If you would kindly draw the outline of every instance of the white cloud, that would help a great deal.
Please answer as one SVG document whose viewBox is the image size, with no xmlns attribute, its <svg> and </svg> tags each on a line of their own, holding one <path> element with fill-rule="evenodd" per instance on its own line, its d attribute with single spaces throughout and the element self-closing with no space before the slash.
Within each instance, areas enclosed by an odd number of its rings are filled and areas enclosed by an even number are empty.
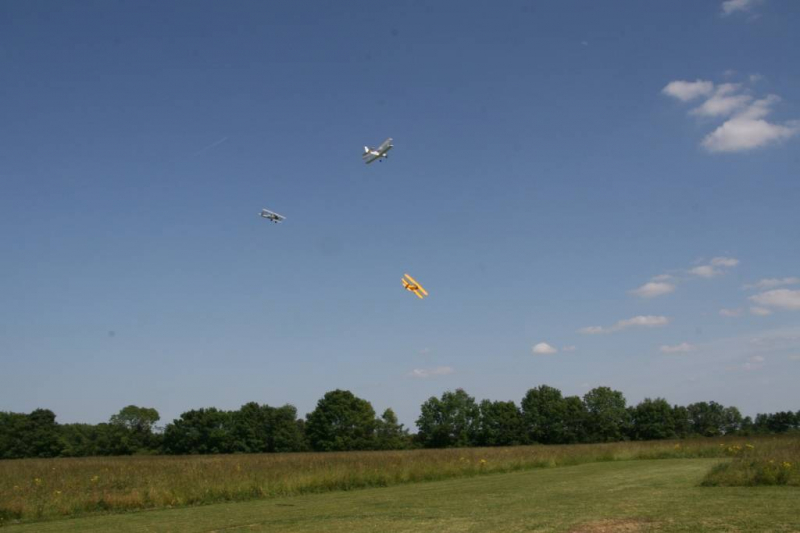
<svg viewBox="0 0 800 533">
<path fill-rule="evenodd" d="M 699 97 L 708 95 L 712 93 L 714 89 L 714 84 L 709 81 L 704 81 L 699 79 L 693 82 L 683 81 L 673 81 L 667 84 L 661 91 L 665 94 L 671 96 L 685 102 L 695 99 Z"/>
<path fill-rule="evenodd" d="M 532 354 L 543 355 L 554 354 L 558 352 L 558 350 L 552 346 L 545 342 L 540 342 L 532 347 Z"/>
<path fill-rule="evenodd" d="M 654 276 L 651 281 L 667 281 L 673 279 L 673 276 L 669 274 L 662 274 L 660 275 Z"/>
<path fill-rule="evenodd" d="M 566 345 L 568 346 L 563 346 L 562 349 L 563 352 L 573 352 L 577 349 L 575 345 Z"/>
<path fill-rule="evenodd" d="M 749 81 L 752 83 L 756 83 L 762 80 L 763 79 L 763 75 L 759 74 L 751 74 L 749 77 Z"/>
<path fill-rule="evenodd" d="M 579 332 L 585 334 L 592 334 L 609 333 L 619 331 L 633 327 L 657 327 L 669 324 L 669 318 L 662 316 L 655 316 L 649 315 L 647 316 L 637 316 L 629 319 L 621 320 L 609 327 L 596 326 L 592 326 L 581 329 Z"/>
<path fill-rule="evenodd" d="M 711 260 L 711 265 L 715 266 L 730 267 L 734 267 L 739 264 L 739 260 L 734 258 L 728 257 L 716 257 Z"/>
<path fill-rule="evenodd" d="M 698 107 L 692 110 L 690 114 L 709 117 L 717 117 L 728 116 L 739 110 L 743 109 L 752 99 L 752 96 L 745 94 L 736 94 L 741 87 L 739 84 L 726 83 L 718 86 L 714 94 Z"/>
<path fill-rule="evenodd" d="M 720 316 L 731 317 L 737 317 L 742 315 L 743 313 L 743 308 L 727 309 L 724 308 L 719 311 Z"/>
<path fill-rule="evenodd" d="M 710 278 L 721 274 L 721 271 L 716 269 L 710 265 L 704 265 L 702 266 L 695 267 L 689 270 L 689 273 L 698 276 L 706 278 Z"/>
<path fill-rule="evenodd" d="M 695 267 L 689 270 L 688 272 L 693 275 L 705 278 L 711 278 L 723 273 L 722 269 L 735 267 L 739 264 L 739 260 L 731 257 L 713 257 L 709 264 Z"/>
<path fill-rule="evenodd" d="M 636 289 L 628 292 L 637 296 L 645 298 L 650 298 L 670 293 L 675 290 L 675 285 L 669 283 L 652 281 L 647 283 Z"/>
<path fill-rule="evenodd" d="M 762 0 L 724 0 L 721 5 L 722 13 L 727 16 L 738 11 L 748 11 Z"/>
<path fill-rule="evenodd" d="M 447 366 L 438 367 L 429 369 L 414 369 L 409 375 L 410 377 L 415 378 L 419 378 L 424 379 L 436 376 L 448 375 L 454 373 L 454 368 Z"/>
<path fill-rule="evenodd" d="M 638 316 L 628 319 L 619 321 L 615 326 L 616 328 L 621 329 L 634 326 L 651 327 L 662 326 L 669 323 L 669 318 L 662 316 Z"/>
<path fill-rule="evenodd" d="M 781 100 L 777 95 L 770 95 L 756 100 L 743 88 L 742 84 L 732 83 L 724 83 L 715 87 L 712 82 L 698 79 L 694 82 L 676 81 L 671 82 L 662 89 L 663 93 L 685 102 L 702 97 L 707 97 L 700 105 L 692 110 L 690 114 L 711 118 L 728 118 L 702 140 L 701 144 L 708 152 L 734 152 L 750 150 L 784 141 L 800 133 L 800 121 L 789 121 L 782 124 L 770 122 L 764 119 L 771 111 L 773 106 Z M 750 80 L 757 80 L 757 75 Z"/>
<path fill-rule="evenodd" d="M 672 346 L 668 345 L 663 345 L 659 348 L 661 352 L 670 354 L 675 353 L 687 353 L 694 350 L 695 346 L 685 342 Z"/>
<path fill-rule="evenodd" d="M 764 278 L 753 284 L 743 286 L 744 289 L 770 289 L 782 286 L 789 285 L 800 284 L 800 277 L 785 277 L 783 278 Z"/>
<path fill-rule="evenodd" d="M 800 310 L 800 290 L 780 289 L 773 289 L 750 297 L 750 300 L 759 305 L 765 307 L 775 307 L 788 310 Z"/>
<path fill-rule="evenodd" d="M 764 356 L 756 355 L 748 358 L 747 362 L 746 362 L 741 366 L 746 370 L 757 370 L 763 367 L 766 360 Z"/>
<path fill-rule="evenodd" d="M 796 361 L 800 361 L 800 354 L 795 354 L 797 355 L 791 355 L 788 357 L 790 361 L 791 360 Z"/>
<path fill-rule="evenodd" d="M 704 138 L 701 144 L 710 152 L 732 152 L 749 150 L 784 141 L 800 132 L 800 121 L 790 121 L 783 124 L 771 123 L 763 119 L 771 112 L 771 107 L 781 100 L 777 95 L 768 95 L 767 97 L 757 100 L 733 116 Z"/>
<path fill-rule="evenodd" d="M 764 316 L 771 315 L 772 313 L 773 312 L 768 309 L 761 307 L 753 306 L 755 307 L 750 307 L 750 310 L 751 314 L 759 316 Z"/>
</svg>

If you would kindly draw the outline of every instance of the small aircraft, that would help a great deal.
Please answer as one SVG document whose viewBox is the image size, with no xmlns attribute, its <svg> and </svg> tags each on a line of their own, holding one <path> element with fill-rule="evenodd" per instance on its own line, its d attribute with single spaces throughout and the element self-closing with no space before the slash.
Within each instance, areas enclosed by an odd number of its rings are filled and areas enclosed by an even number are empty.
<svg viewBox="0 0 800 533">
<path fill-rule="evenodd" d="M 407 290 L 413 293 L 422 300 L 426 296 L 428 296 L 428 292 L 415 280 L 410 275 L 406 273 L 402 279 L 403 286 Z"/>
<path fill-rule="evenodd" d="M 388 157 L 387 152 L 393 147 L 392 138 L 387 138 L 378 148 L 373 148 L 365 146 L 362 158 L 366 164 L 372 163 L 376 160 L 382 161 L 381 160 Z"/>
<path fill-rule="evenodd" d="M 279 223 L 286 219 L 281 215 L 263 208 L 260 215 L 263 218 L 270 220 L 274 223 Z"/>
</svg>

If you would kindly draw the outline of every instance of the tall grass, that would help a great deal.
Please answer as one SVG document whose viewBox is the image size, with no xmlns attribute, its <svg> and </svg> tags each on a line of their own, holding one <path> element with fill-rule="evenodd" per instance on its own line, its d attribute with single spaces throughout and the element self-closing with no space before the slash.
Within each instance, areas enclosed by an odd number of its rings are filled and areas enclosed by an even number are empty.
<svg viewBox="0 0 800 533">
<path fill-rule="evenodd" d="M 14 522 L 47 519 L 100 512 L 114 512 L 182 506 L 372 487 L 530 469 L 573 465 L 590 462 L 642 459 L 713 457 L 728 457 L 728 447 L 755 442 L 757 449 L 769 443 L 777 455 L 779 449 L 798 449 L 800 439 L 744 439 L 726 438 L 691 440 L 579 445 L 370 452 L 274 454 L 198 456 L 153 456 L 98 458 L 30 459 L 0 461 L 0 526 Z"/>
<path fill-rule="evenodd" d="M 752 442 L 736 443 L 723 447 L 726 455 L 732 457 L 732 461 L 719 464 L 710 471 L 703 481 L 703 486 L 738 486 L 783 485 L 800 486 L 800 437 L 771 438 L 765 438 Z"/>
</svg>

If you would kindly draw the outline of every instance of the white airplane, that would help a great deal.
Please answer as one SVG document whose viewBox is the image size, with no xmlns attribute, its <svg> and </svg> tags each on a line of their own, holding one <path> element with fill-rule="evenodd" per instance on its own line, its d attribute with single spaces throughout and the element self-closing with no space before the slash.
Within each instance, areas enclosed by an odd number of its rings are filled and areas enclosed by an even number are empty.
<svg viewBox="0 0 800 533">
<path fill-rule="evenodd" d="M 281 215 L 266 209 L 262 209 L 260 216 L 267 219 L 272 221 L 274 223 L 279 223 L 286 219 Z"/>
<path fill-rule="evenodd" d="M 373 148 L 365 146 L 362 158 L 366 164 L 372 163 L 376 160 L 381 160 L 388 157 L 387 152 L 393 147 L 392 138 L 388 138 L 377 148 Z"/>
</svg>

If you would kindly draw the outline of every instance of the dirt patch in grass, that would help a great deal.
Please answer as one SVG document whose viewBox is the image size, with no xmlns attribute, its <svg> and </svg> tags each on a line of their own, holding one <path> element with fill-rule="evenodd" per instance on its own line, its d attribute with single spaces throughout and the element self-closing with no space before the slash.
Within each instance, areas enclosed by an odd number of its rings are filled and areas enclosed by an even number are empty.
<svg viewBox="0 0 800 533">
<path fill-rule="evenodd" d="M 619 519 L 617 520 L 604 520 L 587 522 L 579 525 L 569 530 L 569 533 L 636 533 L 644 531 L 649 531 L 653 529 L 653 523 L 648 521 L 629 519 Z"/>
</svg>

